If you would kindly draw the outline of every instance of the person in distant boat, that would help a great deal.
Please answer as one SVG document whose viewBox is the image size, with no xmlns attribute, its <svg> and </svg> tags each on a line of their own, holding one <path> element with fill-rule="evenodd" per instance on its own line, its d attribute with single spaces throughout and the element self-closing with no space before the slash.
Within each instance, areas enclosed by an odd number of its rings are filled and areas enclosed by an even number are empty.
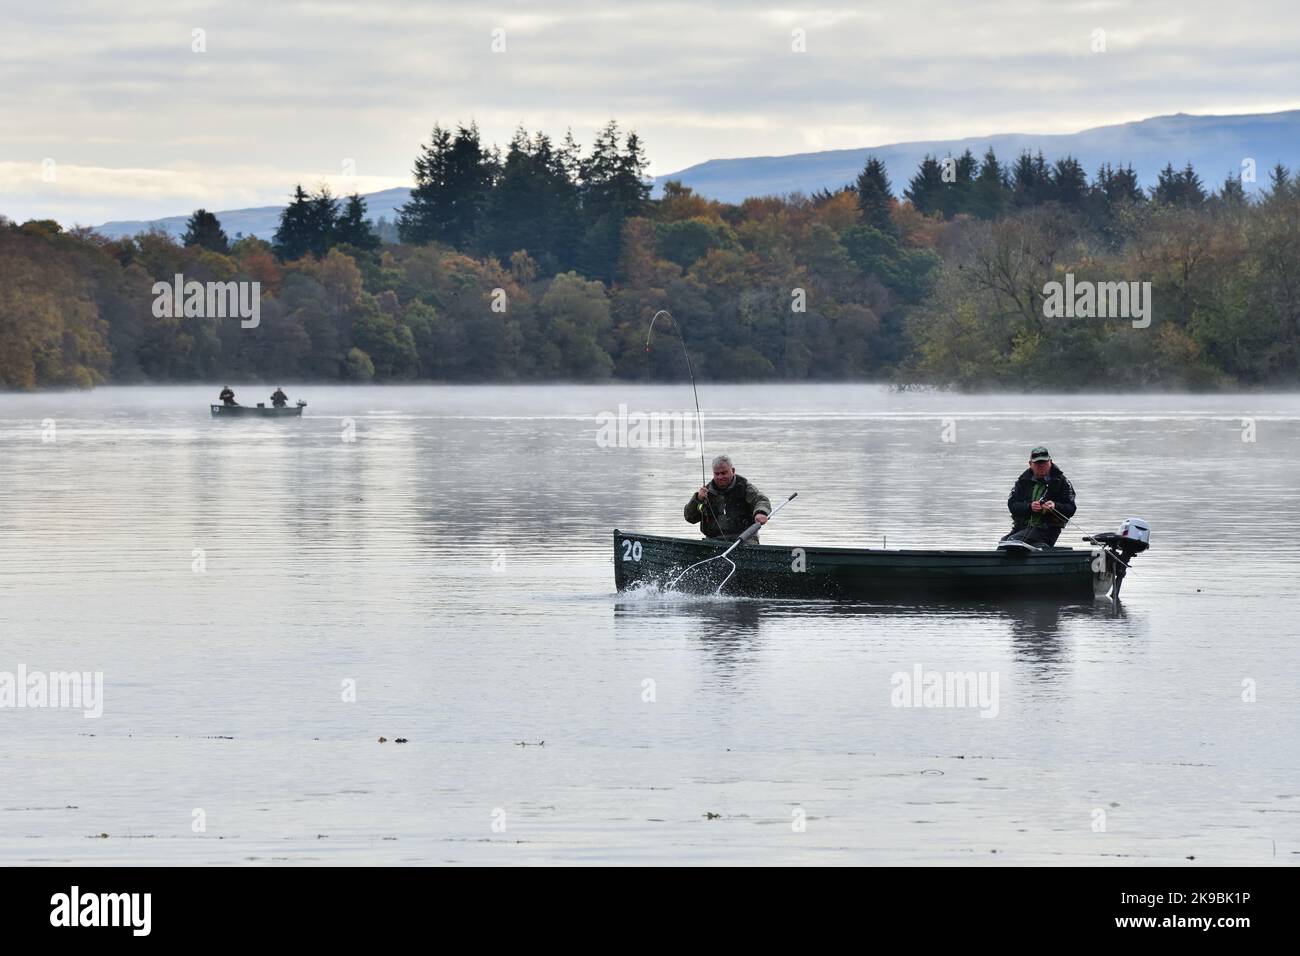
<svg viewBox="0 0 1300 956">
<path fill-rule="evenodd" d="M 699 488 L 684 508 L 684 517 L 687 522 L 701 525 L 701 531 L 706 537 L 734 541 L 753 523 L 765 524 L 772 509 L 769 499 L 743 477 L 736 474 L 733 463 L 728 456 L 722 455 L 715 458 L 712 463 L 713 477 L 709 484 Z M 758 544 L 758 534 L 749 539 L 750 544 Z"/>
<path fill-rule="evenodd" d="M 233 406 L 238 404 L 235 400 L 235 394 L 228 385 L 223 388 L 218 398 L 227 406 Z"/>
<path fill-rule="evenodd" d="M 287 405 L 288 397 L 279 386 L 273 394 L 272 392 L 271 399 L 273 407 L 284 407 Z"/>
<path fill-rule="evenodd" d="M 1054 545 L 1062 529 L 1076 511 L 1075 491 L 1070 481 L 1054 463 L 1046 446 L 1037 446 L 1031 451 L 1028 469 L 1019 476 L 1008 499 L 1008 506 L 1013 522 L 1013 529 L 1002 541 L 1018 541 L 1038 547 L 1049 547 Z"/>
</svg>

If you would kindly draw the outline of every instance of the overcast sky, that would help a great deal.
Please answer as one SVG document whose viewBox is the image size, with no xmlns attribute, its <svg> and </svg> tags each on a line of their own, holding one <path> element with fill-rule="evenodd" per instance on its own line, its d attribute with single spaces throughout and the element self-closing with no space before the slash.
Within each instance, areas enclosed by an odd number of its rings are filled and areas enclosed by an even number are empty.
<svg viewBox="0 0 1300 956">
<path fill-rule="evenodd" d="M 1201 0 L 910 0 L 819 6 L 726 2 L 471 2 L 195 0 L 0 0 L 0 212 L 17 220 L 38 217 L 86 224 L 282 202 L 295 181 L 365 192 L 409 183 L 411 160 L 434 124 L 476 120 L 488 140 L 504 144 L 518 124 L 560 136 L 570 126 L 585 147 L 594 129 L 612 117 L 642 134 L 656 175 L 712 158 L 781 154 L 1003 132 L 1064 132 L 1162 114 L 1266 112 L 1300 107 L 1300 20 L 1293 0 L 1226 3 Z M 504 51 L 493 52 L 493 30 L 504 31 Z M 1104 31 L 1104 52 L 1093 52 L 1098 30 Z"/>
</svg>

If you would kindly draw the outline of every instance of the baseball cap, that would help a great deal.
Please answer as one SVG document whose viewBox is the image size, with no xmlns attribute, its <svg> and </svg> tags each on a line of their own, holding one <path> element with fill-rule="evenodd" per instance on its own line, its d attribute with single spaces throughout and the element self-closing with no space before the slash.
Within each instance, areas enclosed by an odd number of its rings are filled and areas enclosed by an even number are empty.
<svg viewBox="0 0 1300 956">
<path fill-rule="evenodd" d="M 1044 446 L 1036 446 L 1031 450 L 1030 459 L 1032 462 L 1045 461 L 1050 461 L 1051 457 L 1048 449 Z"/>
</svg>

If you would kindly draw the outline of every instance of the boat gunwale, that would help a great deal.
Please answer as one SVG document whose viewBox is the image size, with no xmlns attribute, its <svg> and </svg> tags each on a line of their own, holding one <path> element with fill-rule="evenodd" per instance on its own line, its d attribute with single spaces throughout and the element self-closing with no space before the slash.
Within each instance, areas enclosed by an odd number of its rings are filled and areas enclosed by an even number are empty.
<svg viewBox="0 0 1300 956">
<path fill-rule="evenodd" d="M 782 545 L 746 545 L 741 546 L 751 553 L 789 552 L 793 548 L 801 548 L 808 553 L 850 555 L 890 556 L 895 555 L 915 556 L 919 555 L 1006 559 L 1010 558 L 1031 559 L 1050 557 L 1093 559 L 1094 553 L 1091 549 L 1080 549 L 1065 547 L 1034 551 L 1005 551 L 994 548 L 985 550 L 917 549 L 862 549 L 830 546 Z M 721 551 L 734 542 L 720 542 L 709 538 L 691 539 L 639 533 L 615 528 L 613 533 L 617 536 L 662 542 L 679 543 L 690 547 L 701 546 Z"/>
<path fill-rule="evenodd" d="M 306 406 L 307 402 L 300 402 L 294 406 L 237 405 L 229 406 L 219 403 L 210 403 L 210 414 L 216 418 L 224 415 L 237 417 L 243 415 L 248 415 L 266 417 L 302 417 L 302 411 Z"/>
</svg>

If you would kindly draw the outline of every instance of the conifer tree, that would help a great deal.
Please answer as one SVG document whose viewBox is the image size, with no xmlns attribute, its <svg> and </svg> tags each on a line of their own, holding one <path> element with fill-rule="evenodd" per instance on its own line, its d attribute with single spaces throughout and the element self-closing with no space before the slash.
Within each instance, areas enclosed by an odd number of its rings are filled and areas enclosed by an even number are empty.
<svg viewBox="0 0 1300 956">
<path fill-rule="evenodd" d="M 182 245 L 188 246 L 195 245 L 224 255 L 229 253 L 230 245 L 217 217 L 204 209 L 197 209 L 187 221 L 186 230 L 182 238 Z"/>
<path fill-rule="evenodd" d="M 294 189 L 293 198 L 281 213 L 279 225 L 274 235 L 272 244 L 275 254 L 281 261 L 296 260 L 309 252 L 312 245 L 312 219 L 310 198 L 299 183 Z"/>
<path fill-rule="evenodd" d="M 1001 215 L 1008 201 L 1007 174 L 997 158 L 991 146 L 984 155 L 972 190 L 971 213 L 981 219 L 995 219 Z"/>
<path fill-rule="evenodd" d="M 925 214 L 940 212 L 942 208 L 944 186 L 941 166 L 937 159 L 927 154 L 904 192 L 905 196 L 917 210 Z"/>
<path fill-rule="evenodd" d="M 380 238 L 367 220 L 366 213 L 366 202 L 359 194 L 355 193 L 348 197 L 343 210 L 334 223 L 334 244 L 347 245 L 361 251 L 373 251 L 380 247 Z"/>
<path fill-rule="evenodd" d="M 892 188 L 884 163 L 875 157 L 870 157 L 856 180 L 857 201 L 864 222 L 885 233 L 896 234 L 897 228 L 892 219 L 891 210 L 894 203 Z"/>
</svg>

